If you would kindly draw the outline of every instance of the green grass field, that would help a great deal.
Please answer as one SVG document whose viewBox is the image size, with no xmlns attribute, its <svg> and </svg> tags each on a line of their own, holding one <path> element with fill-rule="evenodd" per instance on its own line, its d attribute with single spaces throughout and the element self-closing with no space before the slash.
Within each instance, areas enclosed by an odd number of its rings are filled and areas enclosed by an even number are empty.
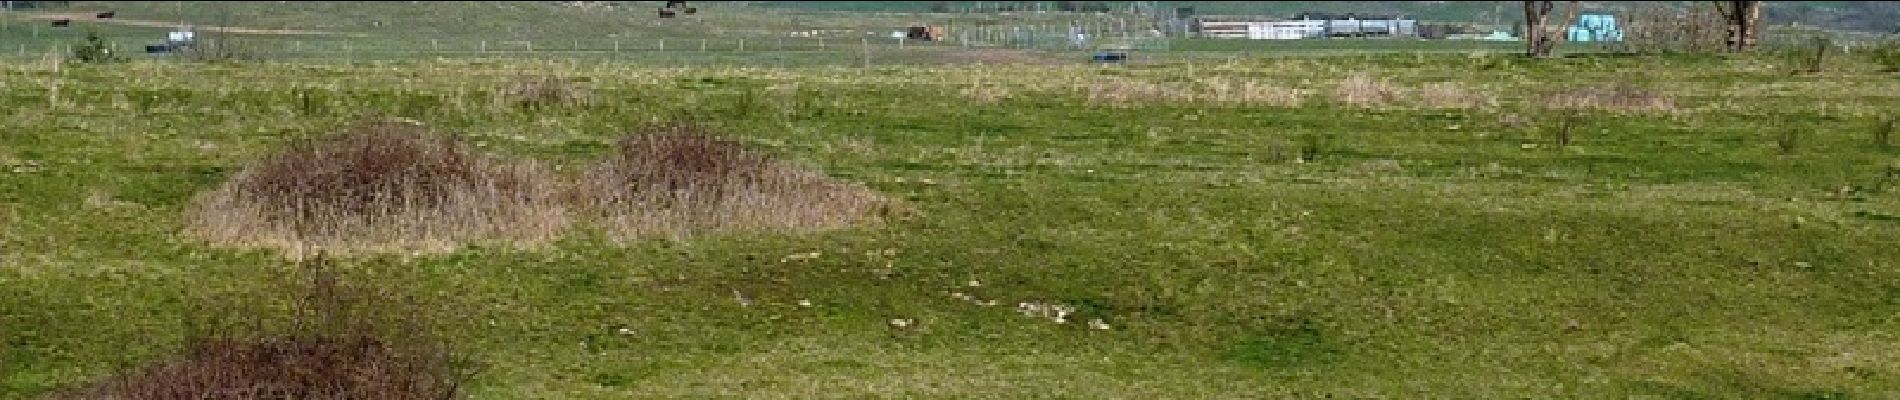
<svg viewBox="0 0 1900 400">
<path fill-rule="evenodd" d="M 745 232 L 617 243 L 596 227 L 576 227 L 546 249 L 469 246 L 448 254 L 348 258 L 338 263 L 341 278 L 414 297 L 400 312 L 469 362 L 468 398 L 1645 398 L 1900 398 L 1900 146 L 1878 135 L 1900 106 L 1900 79 L 1857 55 L 1832 56 L 1821 73 L 1792 74 L 1789 61 L 1772 55 L 1607 56 L 1530 60 L 1502 53 L 1514 44 L 1238 42 L 1188 40 L 1120 66 L 1081 65 L 1085 52 L 967 51 L 946 46 L 881 51 L 870 69 L 851 51 L 462 54 L 200 63 L 152 61 L 89 65 L 27 56 L 0 62 L 0 399 L 39 398 L 173 356 L 216 321 L 282 320 L 287 295 L 279 285 L 299 270 L 275 251 L 218 248 L 183 235 L 187 206 L 250 162 L 297 141 L 381 116 L 414 119 L 505 157 L 543 162 L 567 178 L 608 153 L 614 140 L 657 120 L 692 119 L 760 151 L 901 200 L 911 212 L 878 224 L 825 232 Z M 509 86 L 536 76 L 560 76 L 591 101 L 531 110 L 510 106 Z M 351 43 L 419 43 L 393 27 L 330 27 L 371 35 Z M 1023 303 L 1072 305 L 1066 324 L 1017 312 Z M 330 20 L 298 20 L 289 12 L 261 28 L 323 29 Z M 124 9 L 160 15 L 168 2 L 127 2 Z"/>
<path fill-rule="evenodd" d="M 694 117 L 759 149 L 906 200 L 917 214 L 882 225 L 831 233 L 718 235 L 617 245 L 581 231 L 544 251 L 472 248 L 442 256 L 347 261 L 345 276 L 392 285 L 420 298 L 451 346 L 480 366 L 468 389 L 476 398 L 781 397 L 1312 397 L 1316 395 L 1418 397 L 1882 398 L 1900 391 L 1899 315 L 1900 151 L 1876 146 L 1875 121 L 1900 104 L 1893 78 L 1844 59 L 1829 73 L 1793 77 L 1756 58 L 1589 58 L 1546 61 L 1422 54 L 1331 58 L 1278 58 L 1105 68 L 1016 66 L 855 69 L 668 69 L 590 62 L 454 61 L 341 65 L 233 64 L 6 65 L 0 69 L 0 325 L 0 392 L 17 399 L 86 382 L 177 351 L 191 321 L 221 308 L 269 299 L 266 284 L 290 271 L 272 252 L 213 249 L 178 236 L 182 207 L 243 163 L 287 142 L 376 115 L 406 116 L 463 135 L 495 152 L 572 167 L 603 154 L 608 141 L 654 118 Z M 1561 122 L 1540 95 L 1619 81 L 1674 100 L 1667 111 L 1579 112 L 1568 147 L 1553 143 Z M 1440 108 L 1429 102 L 1344 105 L 1334 87 L 1355 72 L 1390 79 L 1389 89 L 1404 92 L 1448 82 L 1482 99 L 1476 108 Z M 599 102 L 531 113 L 493 106 L 498 89 L 522 73 L 575 77 Z M 1302 94 L 1300 105 L 1252 103 L 1216 87 L 1259 82 Z M 1198 97 L 1101 100 L 1144 83 L 1208 88 Z M 1064 325 L 1014 312 L 1023 301 L 1074 305 L 1079 316 Z M 986 307 L 953 297 L 953 291 L 1001 303 Z M 298 106 L 296 92 L 315 93 L 315 106 Z M 735 290 L 758 302 L 742 308 Z"/>
</svg>

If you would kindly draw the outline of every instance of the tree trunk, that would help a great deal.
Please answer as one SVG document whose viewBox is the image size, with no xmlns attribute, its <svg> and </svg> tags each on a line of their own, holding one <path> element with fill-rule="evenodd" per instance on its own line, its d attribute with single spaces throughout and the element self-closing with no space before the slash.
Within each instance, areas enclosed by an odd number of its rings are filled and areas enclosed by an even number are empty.
<svg viewBox="0 0 1900 400">
<path fill-rule="evenodd" d="M 1551 1 L 1523 1 L 1526 28 L 1523 34 L 1523 39 L 1527 45 L 1527 55 L 1533 57 L 1542 57 L 1548 55 L 1543 52 L 1541 44 L 1544 30 L 1544 23 L 1551 7 Z"/>
<path fill-rule="evenodd" d="M 1565 39 L 1564 32 L 1567 25 L 1573 20 L 1580 7 L 1579 2 L 1574 0 L 1569 2 L 1570 6 L 1566 17 L 1559 21 L 1559 26 L 1554 29 L 1549 25 L 1549 15 L 1555 10 L 1556 2 L 1549 0 L 1541 1 L 1525 1 L 1524 5 L 1526 21 L 1525 38 L 1528 49 L 1527 54 L 1532 57 L 1543 58 L 1551 57 L 1556 46 Z"/>
<path fill-rule="evenodd" d="M 1730 52 L 1742 52 L 1754 47 L 1759 36 L 1759 26 L 1761 15 L 1761 1 L 1717 1 L 1716 4 L 1727 24 L 1726 46 Z"/>
</svg>

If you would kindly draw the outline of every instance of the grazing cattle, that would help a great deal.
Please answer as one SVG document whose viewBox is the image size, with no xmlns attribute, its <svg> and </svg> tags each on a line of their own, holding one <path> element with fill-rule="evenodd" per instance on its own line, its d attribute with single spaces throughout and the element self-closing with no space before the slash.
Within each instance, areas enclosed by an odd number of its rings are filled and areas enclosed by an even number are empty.
<svg viewBox="0 0 1900 400">
<path fill-rule="evenodd" d="M 96 14 L 95 17 L 99 19 L 110 19 L 116 16 L 116 11 L 109 11 L 107 12 L 101 12 Z"/>
<path fill-rule="evenodd" d="M 53 27 L 68 27 L 71 23 L 71 19 L 59 19 L 50 21 Z"/>
</svg>

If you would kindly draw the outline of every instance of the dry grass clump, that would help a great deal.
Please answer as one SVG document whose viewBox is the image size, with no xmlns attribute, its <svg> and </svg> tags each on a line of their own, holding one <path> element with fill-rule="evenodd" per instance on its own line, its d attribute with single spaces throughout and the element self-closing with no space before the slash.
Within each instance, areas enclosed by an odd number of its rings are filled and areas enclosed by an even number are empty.
<svg viewBox="0 0 1900 400">
<path fill-rule="evenodd" d="M 1337 101 L 1347 104 L 1364 107 L 1371 107 L 1388 106 L 1398 103 L 1403 97 L 1405 93 L 1403 89 L 1381 78 L 1375 78 L 1363 73 L 1356 73 L 1343 80 L 1335 87 L 1334 96 Z"/>
<path fill-rule="evenodd" d="M 517 77 L 502 93 L 498 99 L 516 108 L 524 110 L 538 110 L 552 108 L 585 105 L 590 103 L 592 99 L 591 92 L 579 86 L 574 80 L 557 76 Z"/>
<path fill-rule="evenodd" d="M 1161 84 L 1149 82 L 1114 79 L 1105 80 L 1090 82 L 1084 87 L 1086 98 L 1089 103 L 1116 106 L 1127 106 L 1159 102 L 1175 101 L 1194 97 L 1183 84 Z"/>
<path fill-rule="evenodd" d="M 426 128 L 410 124 L 379 122 L 356 127 L 339 134 L 299 144 L 244 168 L 218 189 L 198 198 L 189 211 L 187 233 L 220 245 L 284 249 L 294 259 L 312 250 L 340 254 L 364 251 L 445 252 L 470 242 L 491 240 L 526 245 L 552 240 L 567 223 L 564 207 L 557 200 L 556 181 L 534 165 L 505 163 L 478 153 L 451 137 L 431 135 Z"/>
<path fill-rule="evenodd" d="M 1571 110 L 1591 110 L 1669 112 L 1676 110 L 1674 99 L 1665 95 L 1627 83 L 1621 83 L 1611 88 L 1591 87 L 1569 89 L 1544 96 L 1543 101 L 1545 108 Z"/>
<path fill-rule="evenodd" d="M 1159 103 L 1188 103 L 1222 105 L 1252 105 L 1290 107 L 1298 106 L 1304 102 L 1304 91 L 1252 80 L 1217 77 L 1198 82 L 1186 83 L 1157 83 L 1128 80 L 1106 80 L 1091 82 L 1084 87 L 1087 101 L 1093 104 L 1125 107 Z"/>
<path fill-rule="evenodd" d="M 979 104 L 996 104 L 1008 99 L 1014 94 L 1010 89 L 998 85 L 990 84 L 973 84 L 959 89 L 959 94 Z"/>
<path fill-rule="evenodd" d="M 1467 89 L 1455 83 L 1444 82 L 1427 84 L 1421 87 L 1413 88 L 1393 83 L 1384 78 L 1377 78 L 1364 73 L 1355 73 L 1340 81 L 1334 88 L 1333 94 L 1335 101 L 1348 105 L 1370 108 L 1415 108 L 1438 109 L 1455 108 L 1459 109 L 1495 106 L 1496 99 L 1487 93 Z"/>
<path fill-rule="evenodd" d="M 1494 105 L 1495 99 L 1481 93 L 1468 90 L 1458 84 L 1446 82 L 1426 84 L 1414 92 L 1415 100 L 1420 106 L 1428 108 L 1476 108 Z"/>
<path fill-rule="evenodd" d="M 823 175 L 782 163 L 744 149 L 740 143 L 714 137 L 691 125 L 674 125 L 622 138 L 611 155 L 587 170 L 577 186 L 577 197 L 603 217 L 606 226 L 619 239 L 665 234 L 680 236 L 702 231 L 799 230 L 828 230 L 876 221 L 889 204 L 869 188 L 837 182 Z"/>
<path fill-rule="evenodd" d="M 1205 102 L 1294 107 L 1301 105 L 1306 97 L 1303 90 L 1289 88 L 1255 80 L 1215 77 L 1204 82 L 1203 90 L 1199 93 L 1198 99 Z"/>
</svg>

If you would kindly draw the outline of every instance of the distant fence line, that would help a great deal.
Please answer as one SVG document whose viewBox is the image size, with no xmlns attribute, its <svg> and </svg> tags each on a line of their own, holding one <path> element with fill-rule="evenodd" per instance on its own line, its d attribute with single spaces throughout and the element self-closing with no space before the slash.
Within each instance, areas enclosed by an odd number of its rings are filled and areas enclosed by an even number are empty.
<svg viewBox="0 0 1900 400">
<path fill-rule="evenodd" d="M 593 38 L 553 40 L 422 39 L 418 40 L 364 39 L 310 37 L 302 38 L 268 37 L 201 38 L 200 46 L 220 40 L 238 50 L 276 56 L 343 54 L 400 54 L 425 56 L 431 54 L 460 55 L 492 53 L 502 55 L 527 53 L 703 52 L 811 52 L 864 51 L 887 52 L 892 50 L 973 48 L 1039 50 L 1086 50 L 1102 47 L 1103 43 L 1066 40 L 1060 38 L 1027 36 L 953 37 L 936 41 L 888 37 L 839 38 L 809 37 L 735 38 Z M 0 57 L 24 58 L 41 57 L 50 52 L 68 53 L 78 42 L 42 40 L 35 43 L 17 43 L 11 50 L 0 46 Z M 146 45 L 160 43 L 154 40 L 139 41 L 107 37 L 106 42 L 120 54 L 132 57 L 144 52 Z M 1155 48 L 1154 43 L 1165 43 L 1165 39 L 1145 41 L 1145 48 Z"/>
</svg>

